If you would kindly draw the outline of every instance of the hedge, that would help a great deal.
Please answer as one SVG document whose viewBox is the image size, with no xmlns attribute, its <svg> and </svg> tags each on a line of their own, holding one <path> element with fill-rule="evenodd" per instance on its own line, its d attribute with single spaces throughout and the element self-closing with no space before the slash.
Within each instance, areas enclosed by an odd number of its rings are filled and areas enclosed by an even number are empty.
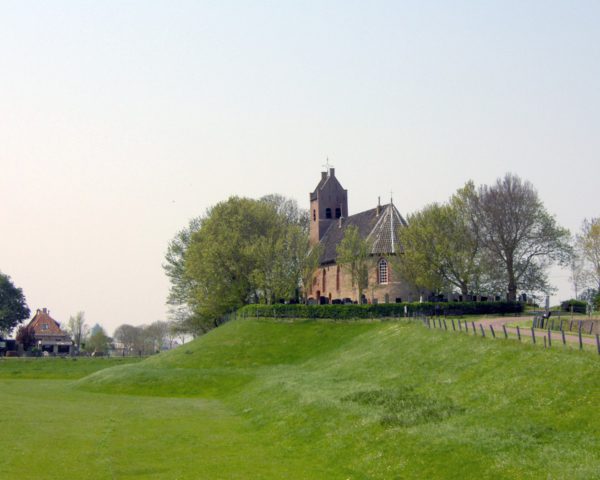
<svg viewBox="0 0 600 480">
<path fill-rule="evenodd" d="M 247 305 L 238 310 L 238 315 L 244 316 L 272 318 L 317 318 L 342 319 L 385 317 L 403 317 L 406 309 L 408 314 L 443 315 L 503 314 L 515 314 L 523 312 L 523 304 L 516 302 L 422 302 L 409 303 L 361 305 L 355 304 L 340 305 L 336 304 L 332 305 L 275 304 L 271 305 L 257 304 Z"/>
<path fill-rule="evenodd" d="M 561 310 L 563 311 L 570 312 L 573 306 L 573 312 L 578 313 L 586 313 L 587 303 L 579 300 L 571 299 L 572 300 L 563 301 L 561 304 Z"/>
</svg>

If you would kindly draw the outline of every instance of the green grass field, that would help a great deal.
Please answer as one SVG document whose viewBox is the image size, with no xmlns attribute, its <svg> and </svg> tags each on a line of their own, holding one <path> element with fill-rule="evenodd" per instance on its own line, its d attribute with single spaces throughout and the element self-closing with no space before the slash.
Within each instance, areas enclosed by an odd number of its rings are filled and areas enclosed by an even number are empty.
<svg viewBox="0 0 600 480">
<path fill-rule="evenodd" d="M 600 355 L 567 349 L 546 350 L 514 341 L 485 339 L 437 330 L 406 322 L 342 322 L 236 320 L 183 347 L 139 362 L 113 366 L 119 359 L 87 359 L 83 362 L 57 359 L 0 360 L 0 432 L 0 474 L 2 478 L 161 479 L 473 479 L 600 479 Z"/>
</svg>

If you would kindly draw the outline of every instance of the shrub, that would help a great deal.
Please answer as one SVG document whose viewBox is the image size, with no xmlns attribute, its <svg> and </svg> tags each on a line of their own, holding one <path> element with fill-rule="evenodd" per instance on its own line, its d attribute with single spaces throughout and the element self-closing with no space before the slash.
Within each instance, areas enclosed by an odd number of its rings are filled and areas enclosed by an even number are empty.
<svg viewBox="0 0 600 480">
<path fill-rule="evenodd" d="M 586 302 L 584 301 L 573 299 L 561 302 L 561 311 L 571 312 L 571 307 L 573 307 L 573 312 L 578 313 L 586 313 Z"/>
<path fill-rule="evenodd" d="M 259 304 L 247 305 L 239 310 L 238 314 L 255 317 L 274 318 L 310 318 L 347 319 L 393 317 L 403 317 L 405 307 L 409 315 L 421 314 L 430 315 L 460 315 L 483 314 L 508 314 L 521 313 L 523 309 L 523 304 L 516 302 L 426 302 L 420 303 L 414 302 L 412 303 L 384 304 L 365 305 L 351 304 L 342 305 L 338 304 L 328 305 L 280 304 L 269 305 Z"/>
</svg>

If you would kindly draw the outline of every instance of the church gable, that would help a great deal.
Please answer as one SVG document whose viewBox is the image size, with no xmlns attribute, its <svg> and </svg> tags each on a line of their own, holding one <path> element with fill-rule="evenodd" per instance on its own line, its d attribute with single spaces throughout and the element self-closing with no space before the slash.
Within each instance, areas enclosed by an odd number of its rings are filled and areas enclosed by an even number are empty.
<svg viewBox="0 0 600 480">
<path fill-rule="evenodd" d="M 402 249 L 398 237 L 398 228 L 407 226 L 406 222 L 392 203 L 382 207 L 382 212 L 379 219 L 367 238 L 371 246 L 371 254 L 376 255 L 382 255 L 402 253 Z"/>
<path fill-rule="evenodd" d="M 402 249 L 398 238 L 397 227 L 402 226 L 407 226 L 407 224 L 394 205 L 390 204 L 365 211 L 340 220 L 332 224 L 326 232 L 321 242 L 323 249 L 320 261 L 321 264 L 331 264 L 336 262 L 337 256 L 337 247 L 343 239 L 347 228 L 351 226 L 356 226 L 361 237 L 368 240 L 371 246 L 370 254 L 375 255 L 385 255 L 401 253 Z"/>
</svg>

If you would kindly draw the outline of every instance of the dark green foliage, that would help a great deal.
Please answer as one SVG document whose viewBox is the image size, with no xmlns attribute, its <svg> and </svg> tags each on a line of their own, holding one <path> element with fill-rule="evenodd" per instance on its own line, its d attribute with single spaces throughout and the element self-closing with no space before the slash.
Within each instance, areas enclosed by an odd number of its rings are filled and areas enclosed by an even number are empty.
<svg viewBox="0 0 600 480">
<path fill-rule="evenodd" d="M 0 331 L 5 330 L 9 332 L 30 315 L 30 311 L 26 303 L 26 300 L 21 288 L 17 288 L 12 282 L 9 276 L 5 275 L 0 272 Z"/>
<path fill-rule="evenodd" d="M 586 309 L 587 303 L 584 301 L 572 299 L 571 300 L 563 301 L 561 304 L 561 311 L 571 312 L 571 307 L 573 307 L 573 312 L 578 313 L 586 313 Z"/>
<path fill-rule="evenodd" d="M 35 345 L 35 334 L 33 329 L 26 326 L 20 326 L 18 329 L 15 337 L 17 342 L 23 345 L 24 350 L 28 350 Z"/>
<path fill-rule="evenodd" d="M 389 317 L 404 317 L 404 308 L 406 307 L 408 314 L 445 315 L 498 314 L 514 314 L 523 312 L 523 304 L 516 302 L 455 302 L 441 303 L 428 302 L 418 303 L 408 303 L 364 305 L 353 304 L 349 305 L 314 305 L 286 304 L 264 305 L 255 304 L 246 306 L 239 310 L 238 314 L 244 316 L 272 318 L 320 318 L 345 319 Z"/>
<path fill-rule="evenodd" d="M 436 399 L 415 392 L 413 387 L 403 386 L 397 389 L 360 391 L 343 397 L 341 401 L 350 401 L 362 405 L 382 408 L 383 412 L 379 422 L 386 427 L 407 427 L 444 420 L 454 414 L 463 412 L 464 408 L 455 406 L 450 399 Z"/>
</svg>

